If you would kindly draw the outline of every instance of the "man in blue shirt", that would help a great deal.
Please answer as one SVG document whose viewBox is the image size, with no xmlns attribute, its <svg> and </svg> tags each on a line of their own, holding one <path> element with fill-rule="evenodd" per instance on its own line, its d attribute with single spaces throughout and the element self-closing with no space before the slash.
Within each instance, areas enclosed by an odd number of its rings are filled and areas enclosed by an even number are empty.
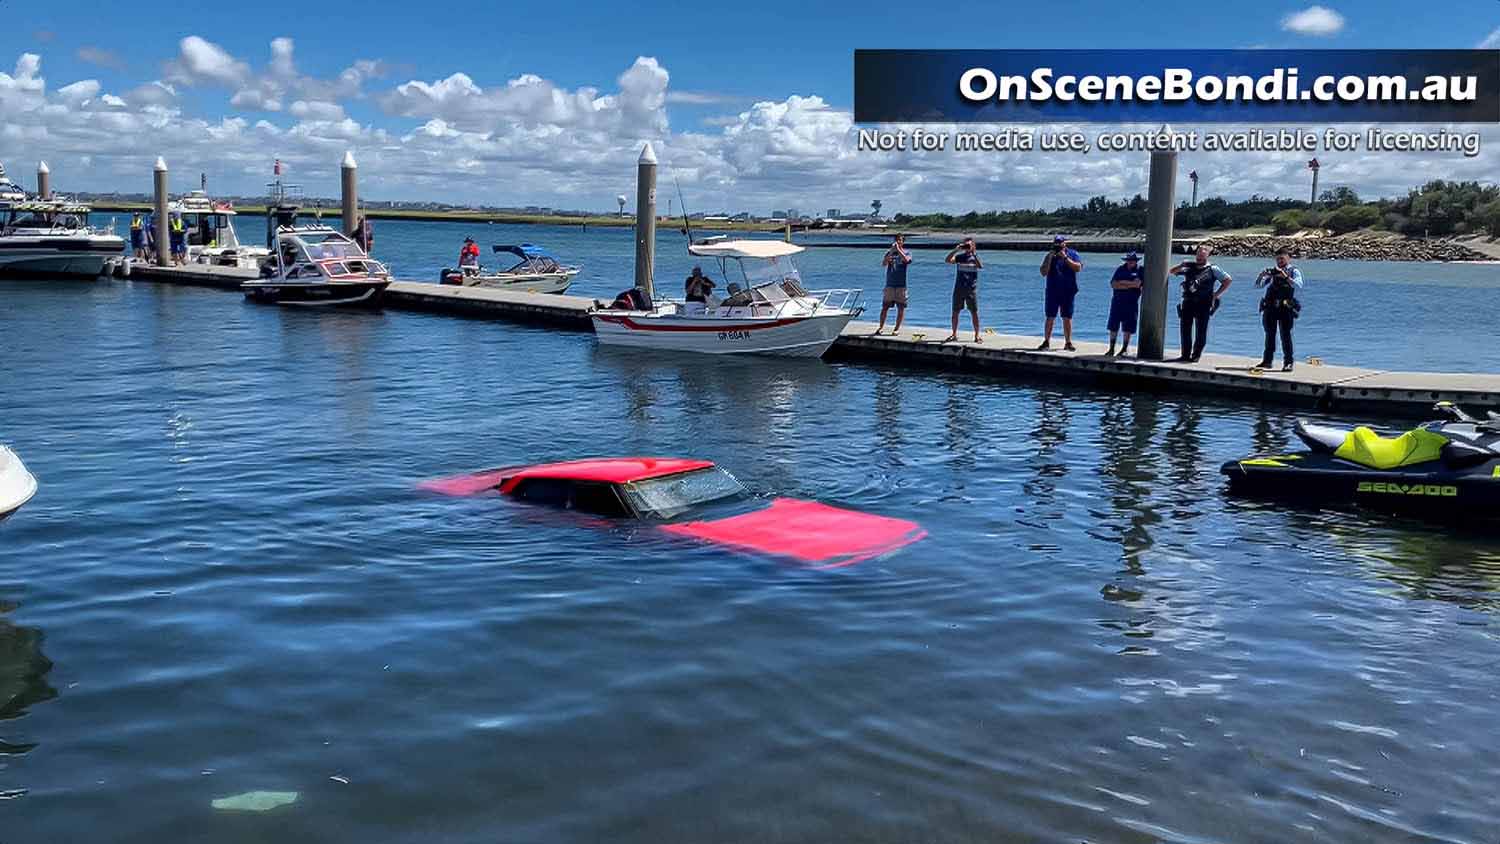
<svg viewBox="0 0 1500 844">
<path fill-rule="evenodd" d="M 944 342 L 956 340 L 959 316 L 960 311 L 967 307 L 971 315 L 975 343 L 982 343 L 980 336 L 980 322 L 977 309 L 977 285 L 979 272 L 983 267 L 977 255 L 977 248 L 973 237 L 968 237 L 947 254 L 944 262 L 956 264 L 957 268 L 952 298 L 952 330 Z"/>
<path fill-rule="evenodd" d="M 1276 347 L 1276 337 L 1279 329 L 1283 350 L 1284 364 L 1281 371 L 1292 371 L 1294 361 L 1292 338 L 1293 321 L 1300 315 L 1301 305 L 1295 294 L 1303 285 L 1303 279 L 1299 269 L 1290 263 L 1291 257 L 1290 250 L 1283 248 L 1276 253 L 1276 265 L 1261 272 L 1254 283 L 1257 288 L 1266 287 L 1267 291 L 1260 304 L 1265 340 L 1263 357 L 1258 366 L 1263 369 L 1272 367 Z"/>
<path fill-rule="evenodd" d="M 1115 356 L 1117 331 L 1123 333 L 1123 341 L 1117 355 L 1124 356 L 1127 352 L 1138 321 L 1139 305 L 1143 287 L 1143 271 L 1140 265 L 1138 253 L 1132 251 L 1124 257 L 1122 265 L 1115 270 L 1111 281 L 1112 295 L 1107 327 L 1109 335 L 1109 348 L 1105 356 Z"/>
<path fill-rule="evenodd" d="M 897 233 L 893 244 L 883 258 L 882 263 L 886 271 L 886 277 L 879 322 L 875 334 L 880 334 L 884 327 L 889 309 L 894 305 L 898 310 L 893 333 L 899 333 L 907 303 L 907 267 L 912 261 L 912 256 L 904 245 L 904 235 Z"/>
<path fill-rule="evenodd" d="M 1060 313 L 1063 321 L 1065 350 L 1074 351 L 1071 334 L 1075 298 L 1078 291 L 1077 274 L 1083 267 L 1079 254 L 1069 247 L 1065 235 L 1057 235 L 1054 239 L 1053 247 L 1041 263 L 1040 274 L 1046 279 L 1044 340 L 1037 350 L 1049 350 L 1055 319 Z"/>
</svg>

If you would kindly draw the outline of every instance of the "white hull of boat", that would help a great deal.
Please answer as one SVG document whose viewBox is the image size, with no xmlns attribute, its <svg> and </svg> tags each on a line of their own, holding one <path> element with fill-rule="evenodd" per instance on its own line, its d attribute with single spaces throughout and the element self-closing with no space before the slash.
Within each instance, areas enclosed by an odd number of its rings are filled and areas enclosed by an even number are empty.
<svg viewBox="0 0 1500 844">
<path fill-rule="evenodd" d="M 843 311 L 807 316 L 728 319 L 720 317 L 664 316 L 649 312 L 597 311 L 591 315 L 600 344 L 710 354 L 755 354 L 794 357 L 821 357 L 855 315 L 851 312 Z"/>
<path fill-rule="evenodd" d="M 509 275 L 505 274 L 487 275 L 478 276 L 473 282 L 465 285 L 522 292 L 530 292 L 546 294 L 561 294 L 567 290 L 576 272 L 566 273 L 546 273 Z"/>
<path fill-rule="evenodd" d="M 16 454 L 5 446 L 0 446 L 0 520 L 6 518 L 31 499 L 37 489 L 37 482 Z"/>
<path fill-rule="evenodd" d="M 46 275 L 61 275 L 93 278 L 102 275 L 106 261 L 122 255 L 123 243 L 120 239 L 90 239 L 102 242 L 84 249 L 60 249 L 43 243 L 22 245 L 15 244 L 11 238 L 6 238 L 7 243 L 0 250 L 0 273 L 11 275 L 37 274 Z"/>
<path fill-rule="evenodd" d="M 189 263 L 257 270 L 270 258 L 270 250 L 262 248 L 215 248 L 189 247 Z"/>
</svg>

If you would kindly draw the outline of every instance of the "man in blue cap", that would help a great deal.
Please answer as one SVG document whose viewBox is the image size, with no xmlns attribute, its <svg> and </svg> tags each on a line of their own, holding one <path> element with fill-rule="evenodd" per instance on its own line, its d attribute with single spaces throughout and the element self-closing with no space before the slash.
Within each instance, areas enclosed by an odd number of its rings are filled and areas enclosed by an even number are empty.
<svg viewBox="0 0 1500 844">
<path fill-rule="evenodd" d="M 1127 352 L 1138 321 L 1139 305 L 1143 287 L 1143 271 L 1139 262 L 1140 255 L 1132 250 L 1124 258 L 1122 265 L 1115 270 L 1111 281 L 1112 295 L 1107 327 L 1109 335 L 1109 348 L 1105 356 L 1116 356 L 1116 332 L 1123 333 L 1123 342 L 1119 349 L 1118 356 L 1124 356 Z"/>
<path fill-rule="evenodd" d="M 1046 279 L 1044 340 L 1037 350 L 1049 350 L 1055 317 L 1062 315 L 1065 350 L 1075 351 L 1071 336 L 1074 301 L 1078 291 L 1077 274 L 1084 266 L 1077 252 L 1069 248 L 1066 235 L 1058 235 L 1054 238 L 1053 247 L 1044 259 L 1040 267 L 1040 274 Z"/>
</svg>

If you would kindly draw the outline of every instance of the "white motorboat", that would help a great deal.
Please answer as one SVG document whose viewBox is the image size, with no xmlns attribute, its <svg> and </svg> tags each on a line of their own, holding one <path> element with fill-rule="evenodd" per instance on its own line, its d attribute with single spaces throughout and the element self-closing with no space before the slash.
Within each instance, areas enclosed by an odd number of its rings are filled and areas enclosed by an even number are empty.
<svg viewBox="0 0 1500 844">
<path fill-rule="evenodd" d="M 187 235 L 187 253 L 189 263 L 252 269 L 257 269 L 270 257 L 270 248 L 245 244 L 240 241 L 232 223 L 236 213 L 230 203 L 212 201 L 203 190 L 196 190 L 169 205 L 169 213 L 181 215 Z"/>
<path fill-rule="evenodd" d="M 37 482 L 16 454 L 6 446 L 0 446 L 0 520 L 5 519 L 32 498 L 37 489 Z"/>
<path fill-rule="evenodd" d="M 609 308 L 597 307 L 590 311 L 597 337 L 602 344 L 716 354 L 759 354 L 819 358 L 860 311 L 858 288 L 807 292 L 791 256 L 804 250 L 799 245 L 769 240 L 718 240 L 690 245 L 691 255 L 718 260 L 726 297 L 699 303 L 660 299 L 643 308 L 644 302 L 630 303 L 626 293 Z"/>
<path fill-rule="evenodd" d="M 88 222 L 89 206 L 60 197 L 45 199 L 27 198 L 23 193 L 17 198 L 14 184 L 5 179 L 0 169 L 0 273 L 11 275 L 97 277 L 103 272 L 105 262 L 122 254 L 125 244 L 124 239 L 110 232 L 90 226 Z"/>
<path fill-rule="evenodd" d="M 245 282 L 241 285 L 249 299 L 277 304 L 307 306 L 375 305 L 390 282 L 389 272 L 381 263 L 372 259 L 351 239 L 334 229 L 323 225 L 300 225 L 278 228 L 275 234 L 271 257 L 262 269 L 262 278 Z"/>
<path fill-rule="evenodd" d="M 516 256 L 521 260 L 507 270 L 486 273 L 479 265 L 462 266 L 458 269 L 444 268 L 440 275 L 440 284 L 473 286 L 549 294 L 563 294 L 581 268 L 563 265 L 539 247 L 526 243 L 516 245 L 493 245 L 493 251 L 498 254 L 508 253 Z"/>
</svg>

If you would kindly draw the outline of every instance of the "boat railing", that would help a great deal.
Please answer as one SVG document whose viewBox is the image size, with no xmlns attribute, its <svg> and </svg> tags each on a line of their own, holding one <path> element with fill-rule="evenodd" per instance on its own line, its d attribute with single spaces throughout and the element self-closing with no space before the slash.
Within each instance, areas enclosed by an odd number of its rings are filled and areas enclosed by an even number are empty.
<svg viewBox="0 0 1500 844">
<path fill-rule="evenodd" d="M 850 289 L 846 288 L 815 291 L 809 292 L 808 297 L 816 301 L 820 309 L 840 310 L 859 311 L 862 294 L 862 289 Z"/>
</svg>

